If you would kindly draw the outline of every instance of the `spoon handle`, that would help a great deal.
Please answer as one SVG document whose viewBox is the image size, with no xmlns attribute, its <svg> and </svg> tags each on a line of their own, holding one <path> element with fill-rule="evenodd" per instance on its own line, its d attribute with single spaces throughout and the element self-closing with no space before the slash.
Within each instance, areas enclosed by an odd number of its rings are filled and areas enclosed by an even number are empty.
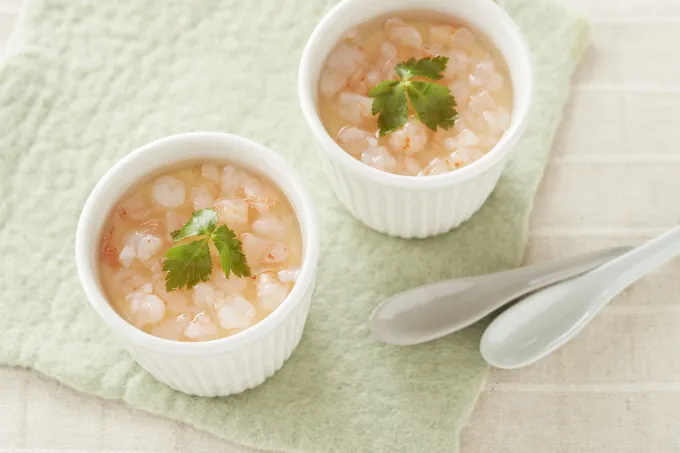
<svg viewBox="0 0 680 453">
<path fill-rule="evenodd" d="M 527 288 L 533 291 L 576 276 L 587 272 L 616 258 L 630 251 L 631 247 L 615 247 L 613 248 L 600 250 L 593 252 L 571 256 L 542 263 L 537 263 L 506 272 L 515 274 L 515 282 L 521 282 Z"/>
<path fill-rule="evenodd" d="M 489 286 L 486 292 L 497 293 L 495 298 L 486 298 L 483 304 L 481 300 L 471 298 L 456 305 L 459 310 L 464 312 L 466 304 L 475 306 L 468 309 L 478 311 L 476 321 L 493 312 L 521 296 L 575 277 L 597 268 L 628 252 L 632 248 L 621 246 L 567 257 L 545 262 L 541 262 L 487 276 L 495 278 L 488 282 Z"/>
<path fill-rule="evenodd" d="M 587 277 L 603 282 L 607 281 L 606 293 L 612 297 L 622 291 L 634 282 L 671 259 L 680 254 L 680 227 L 677 227 L 613 260 L 590 273 Z M 605 304 L 609 298 L 603 298 Z"/>
</svg>

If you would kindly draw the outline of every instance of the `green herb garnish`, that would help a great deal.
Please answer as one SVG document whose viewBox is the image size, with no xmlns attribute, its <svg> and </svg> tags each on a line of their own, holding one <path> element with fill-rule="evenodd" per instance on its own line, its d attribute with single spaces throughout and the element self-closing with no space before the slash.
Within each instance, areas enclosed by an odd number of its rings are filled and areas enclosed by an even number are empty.
<svg viewBox="0 0 680 453">
<path fill-rule="evenodd" d="M 188 222 L 181 229 L 170 233 L 175 243 L 191 237 L 202 236 L 199 240 L 175 246 L 167 250 L 164 256 L 163 265 L 163 271 L 167 272 L 165 279 L 167 292 L 185 287 L 190 289 L 198 283 L 210 279 L 212 268 L 209 246 L 211 240 L 219 253 L 221 266 L 227 279 L 232 271 L 237 277 L 249 277 L 251 273 L 242 250 L 242 244 L 236 237 L 235 233 L 225 225 L 217 226 L 218 216 L 214 209 L 203 209 L 194 212 Z"/>
<path fill-rule="evenodd" d="M 372 105 L 372 115 L 378 115 L 378 124 L 381 136 L 387 135 L 405 125 L 408 119 L 408 101 L 412 105 L 418 118 L 429 128 L 435 131 L 438 126 L 447 129 L 453 126 L 457 113 L 455 109 L 456 103 L 448 87 L 430 82 L 419 80 L 410 80 L 414 77 L 426 78 L 435 81 L 443 78 L 442 73 L 446 67 L 449 57 L 438 56 L 433 58 L 429 57 L 418 60 L 412 58 L 405 62 L 397 64 L 395 68 L 399 80 L 386 81 L 379 84 L 369 91 L 369 97 L 375 98 Z"/>
</svg>

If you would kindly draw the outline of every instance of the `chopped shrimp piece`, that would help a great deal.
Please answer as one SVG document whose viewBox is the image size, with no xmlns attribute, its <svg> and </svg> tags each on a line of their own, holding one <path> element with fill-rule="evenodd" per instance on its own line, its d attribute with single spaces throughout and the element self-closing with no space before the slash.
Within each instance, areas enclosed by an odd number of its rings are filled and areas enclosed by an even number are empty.
<svg viewBox="0 0 680 453">
<path fill-rule="evenodd" d="M 250 178 L 244 182 L 243 187 L 246 198 L 258 198 L 262 199 L 266 198 L 267 194 L 262 184 L 258 180 L 254 178 Z"/>
<path fill-rule="evenodd" d="M 269 213 L 270 210 L 278 204 L 278 201 L 274 201 L 273 199 L 269 198 L 249 198 L 247 201 L 248 205 L 256 211 L 262 214 Z"/>
<path fill-rule="evenodd" d="M 398 52 L 395 44 L 388 40 L 381 42 L 380 50 L 374 65 L 369 69 L 364 72 L 366 79 L 364 85 L 360 86 L 365 90 L 360 94 L 367 94 L 370 89 L 382 82 L 386 80 L 393 80 L 397 78 L 395 68 L 398 61 Z"/>
<path fill-rule="evenodd" d="M 146 279 L 139 273 L 131 269 L 126 268 L 122 268 L 113 275 L 112 286 L 119 289 L 121 293 L 126 295 L 135 291 L 141 287 L 146 283 Z"/>
<path fill-rule="evenodd" d="M 118 258 L 119 262 L 123 267 L 128 268 L 132 263 L 132 262 L 136 257 L 136 251 L 134 247 L 127 245 L 121 250 Z"/>
<path fill-rule="evenodd" d="M 246 257 L 247 262 L 251 267 L 262 262 L 264 255 L 271 243 L 270 241 L 251 233 L 245 233 L 242 237 L 242 249 Z"/>
<path fill-rule="evenodd" d="M 471 112 L 477 115 L 481 115 L 484 111 L 489 110 L 495 110 L 498 106 L 496 102 L 492 96 L 486 91 L 480 91 L 470 97 L 468 106 Z"/>
<path fill-rule="evenodd" d="M 366 73 L 366 81 L 368 84 L 368 90 L 382 82 L 382 78 L 381 73 L 380 71 L 374 69 Z"/>
<path fill-rule="evenodd" d="M 229 298 L 216 300 L 215 307 L 220 325 L 223 329 L 244 329 L 252 325 L 256 315 L 256 309 L 244 296 L 237 296 Z"/>
<path fill-rule="evenodd" d="M 160 277 L 153 284 L 153 290 L 159 297 L 165 301 L 167 309 L 179 314 L 180 313 L 184 313 L 188 311 L 191 300 L 186 291 L 178 290 L 167 292 L 165 285 L 164 272 L 157 273 Z"/>
<path fill-rule="evenodd" d="M 184 182 L 171 176 L 161 176 L 153 182 L 152 191 L 152 197 L 155 203 L 165 208 L 174 208 L 184 204 L 186 195 L 186 186 Z"/>
<path fill-rule="evenodd" d="M 241 170 L 232 165 L 228 164 L 223 167 L 221 178 L 221 190 L 224 195 L 233 196 L 240 190 L 245 182 L 249 178 L 247 174 Z"/>
<path fill-rule="evenodd" d="M 471 91 L 471 87 L 468 81 L 464 79 L 457 79 L 448 86 L 455 99 L 457 104 L 462 104 L 467 101 Z"/>
<path fill-rule="evenodd" d="M 484 82 L 483 78 L 479 76 L 480 75 L 474 73 L 470 73 L 468 77 L 469 84 L 473 87 L 482 87 L 484 86 Z"/>
<path fill-rule="evenodd" d="M 161 250 L 163 243 L 162 239 L 156 236 L 149 234 L 137 234 L 136 237 L 137 242 L 136 249 L 136 253 L 137 257 L 140 261 L 144 261 L 148 260 L 157 253 Z"/>
<path fill-rule="evenodd" d="M 188 322 L 188 315 L 181 315 L 174 318 L 168 319 L 157 324 L 151 328 L 150 332 L 152 335 L 171 340 L 179 341 Z"/>
<path fill-rule="evenodd" d="M 387 32 L 388 39 L 396 44 L 415 48 L 417 49 L 421 47 L 423 42 L 422 37 L 416 28 L 406 23 L 401 19 L 396 17 L 388 19 L 385 23 L 385 29 Z"/>
<path fill-rule="evenodd" d="M 193 317 L 197 315 L 199 313 L 192 313 L 191 315 L 182 313 L 184 314 L 182 314 L 178 315 L 175 319 L 178 329 L 181 329 L 182 334 L 186 328 L 186 327 Z"/>
<path fill-rule="evenodd" d="M 281 239 L 285 234 L 287 229 L 285 224 L 276 216 L 272 214 L 266 214 L 261 216 L 253 222 L 252 227 L 254 233 L 260 236 L 272 239 Z"/>
<path fill-rule="evenodd" d="M 488 123 L 489 127 L 494 134 L 502 135 L 508 127 L 510 120 L 510 114 L 508 110 L 504 107 L 500 106 L 496 110 L 492 111 L 485 111 L 482 116 L 483 116 L 484 120 Z"/>
<path fill-rule="evenodd" d="M 257 295 L 259 304 L 264 310 L 272 311 L 279 306 L 288 295 L 288 288 L 284 285 L 275 277 L 269 274 L 265 273 L 257 276 Z"/>
<path fill-rule="evenodd" d="M 490 75 L 496 72 L 495 64 L 492 59 L 488 57 L 476 63 L 474 71 L 482 75 Z"/>
<path fill-rule="evenodd" d="M 375 139 L 374 135 L 362 129 L 352 126 L 346 126 L 338 131 L 337 138 L 338 142 L 344 150 L 355 156 L 359 156 L 369 145 L 369 140 Z"/>
<path fill-rule="evenodd" d="M 346 86 L 351 75 L 357 73 L 362 67 L 366 58 L 365 52 L 349 44 L 341 44 L 327 60 L 326 67 L 321 74 L 319 84 L 321 93 L 326 97 L 331 98 L 344 87 Z"/>
<path fill-rule="evenodd" d="M 436 157 L 429 163 L 421 173 L 422 176 L 426 176 L 443 174 L 448 172 L 449 168 L 446 161 L 442 158 Z"/>
<path fill-rule="evenodd" d="M 119 262 L 125 267 L 129 267 L 134 259 L 136 258 L 143 262 L 148 260 L 161 250 L 164 241 L 160 238 L 152 234 L 137 232 L 135 232 L 129 236 L 124 247 L 121 251 L 119 257 Z"/>
<path fill-rule="evenodd" d="M 166 216 L 166 231 L 169 236 L 173 232 L 181 229 L 184 223 L 177 212 L 173 211 L 167 211 Z"/>
<path fill-rule="evenodd" d="M 455 30 L 453 26 L 449 25 L 439 25 L 435 26 L 429 26 L 429 33 L 431 41 L 437 44 L 441 45 L 446 46 L 450 45 L 450 41 L 453 36 Z"/>
<path fill-rule="evenodd" d="M 245 199 L 233 197 L 227 198 L 218 199 L 214 204 L 219 216 L 220 221 L 231 227 L 235 225 L 244 225 L 248 223 L 249 215 L 249 209 L 248 204 Z"/>
<path fill-rule="evenodd" d="M 423 170 L 420 164 L 415 158 L 411 157 L 406 157 L 402 163 L 403 174 L 411 176 L 416 176 Z"/>
<path fill-rule="evenodd" d="M 422 123 L 414 119 L 411 119 L 401 128 L 395 131 L 390 134 L 389 143 L 391 149 L 398 153 L 402 153 L 406 155 L 411 155 L 422 150 L 428 142 L 429 134 L 428 128 Z"/>
<path fill-rule="evenodd" d="M 358 126 L 364 123 L 366 119 L 373 119 L 372 110 L 373 99 L 356 93 L 343 91 L 336 98 L 338 112 L 342 117 L 351 123 Z"/>
<path fill-rule="evenodd" d="M 457 51 L 451 51 L 446 53 L 446 55 L 449 59 L 446 67 L 443 72 L 444 78 L 453 78 L 460 75 L 464 75 L 468 69 L 468 67 L 470 64 L 470 60 L 469 56 L 462 51 L 455 50 Z"/>
<path fill-rule="evenodd" d="M 450 169 L 453 170 L 460 168 L 471 163 L 485 155 L 477 149 L 469 148 L 460 148 L 452 153 L 451 155 L 446 158 L 447 163 Z"/>
<path fill-rule="evenodd" d="M 352 92 L 365 96 L 368 95 L 369 91 L 383 81 L 383 74 L 382 65 L 365 69 L 358 72 L 355 76 L 350 79 L 349 84 Z"/>
<path fill-rule="evenodd" d="M 219 332 L 217 327 L 206 312 L 201 312 L 194 317 L 190 322 L 188 322 L 184 331 L 185 336 L 193 340 L 208 340 L 217 338 Z"/>
<path fill-rule="evenodd" d="M 477 41 L 474 35 L 468 28 L 464 27 L 460 27 L 454 32 L 449 41 L 450 45 L 455 46 L 461 48 L 468 48 L 472 47 L 476 45 Z"/>
<path fill-rule="evenodd" d="M 319 84 L 319 88 L 322 94 L 327 97 L 331 98 L 344 87 L 347 83 L 348 79 L 348 75 L 339 74 L 328 70 L 324 70 L 320 76 Z"/>
<path fill-rule="evenodd" d="M 264 263 L 280 263 L 284 261 L 288 258 L 290 254 L 290 250 L 284 243 L 280 242 L 276 242 L 270 246 L 265 254 Z"/>
<path fill-rule="evenodd" d="M 222 292 L 218 290 L 210 283 L 203 282 L 195 285 L 192 290 L 192 297 L 193 301 L 196 305 L 200 307 L 207 308 L 212 307 L 217 299 L 225 296 Z"/>
<path fill-rule="evenodd" d="M 362 162 L 377 169 L 391 173 L 396 169 L 397 161 L 393 155 L 384 147 L 370 147 L 362 153 L 361 158 Z"/>
<path fill-rule="evenodd" d="M 452 151 L 454 151 L 460 148 L 479 146 L 480 142 L 480 138 L 472 130 L 468 129 L 464 129 L 464 130 L 454 137 L 446 138 L 443 143 L 446 148 Z"/>
<path fill-rule="evenodd" d="M 221 268 L 215 269 L 215 274 L 213 278 L 213 282 L 224 294 L 230 295 L 242 293 L 246 290 L 247 280 L 244 278 L 238 277 L 231 272 L 229 278 L 227 278 Z"/>
<path fill-rule="evenodd" d="M 165 305 L 162 299 L 153 293 L 151 284 L 147 284 L 125 297 L 129 304 L 129 308 L 132 315 L 132 321 L 135 326 L 142 328 L 149 324 L 154 324 L 160 321 L 165 315 Z"/>
<path fill-rule="evenodd" d="M 366 57 L 365 53 L 361 50 L 353 46 L 346 44 L 341 44 L 327 60 L 326 67 L 330 72 L 341 75 L 349 76 L 359 70 L 365 61 Z"/>
<path fill-rule="evenodd" d="M 395 44 L 389 41 L 384 41 L 381 45 L 380 50 L 381 56 L 384 61 L 395 60 L 397 57 L 398 52 Z"/>
<path fill-rule="evenodd" d="M 473 80 L 481 86 L 485 87 L 488 91 L 496 91 L 502 88 L 504 83 L 504 78 L 497 70 L 495 64 L 491 58 L 488 55 L 485 59 L 476 64 L 472 74 L 471 75 L 471 80 Z"/>
<path fill-rule="evenodd" d="M 385 63 L 382 70 L 383 74 L 383 78 L 386 80 L 394 80 L 398 78 L 398 76 L 396 72 L 396 67 L 397 63 L 396 60 L 390 60 Z"/>
<path fill-rule="evenodd" d="M 460 118 L 456 118 L 454 125 L 454 127 L 450 130 L 456 134 L 458 134 L 469 128 L 469 127 L 465 120 L 464 119 L 459 117 Z"/>
<path fill-rule="evenodd" d="M 270 209 L 278 204 L 278 195 L 272 190 L 268 190 L 257 178 L 251 178 L 244 183 L 243 187 L 247 203 L 248 203 L 250 207 L 261 213 L 268 213 Z"/>
<path fill-rule="evenodd" d="M 283 269 L 277 273 L 278 279 L 283 283 L 293 283 L 297 280 L 300 270 L 298 269 Z"/>
<path fill-rule="evenodd" d="M 152 206 L 143 199 L 141 195 L 135 195 L 121 203 L 118 209 L 118 214 L 121 219 L 126 220 L 139 221 L 146 220 L 153 212 Z"/>
<path fill-rule="evenodd" d="M 215 164 L 203 164 L 201 167 L 201 172 L 202 176 L 211 181 L 216 183 L 220 183 L 221 179 L 220 172 L 218 168 Z"/>
<path fill-rule="evenodd" d="M 215 200 L 210 192 L 207 187 L 203 186 L 197 186 L 191 188 L 191 197 L 193 204 L 194 210 L 197 210 L 211 208 L 213 205 Z"/>
</svg>

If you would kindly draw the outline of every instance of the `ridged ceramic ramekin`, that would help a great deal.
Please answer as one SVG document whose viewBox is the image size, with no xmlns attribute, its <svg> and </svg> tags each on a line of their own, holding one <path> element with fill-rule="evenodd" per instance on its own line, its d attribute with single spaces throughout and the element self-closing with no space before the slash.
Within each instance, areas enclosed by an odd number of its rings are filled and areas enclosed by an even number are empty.
<svg viewBox="0 0 680 453">
<path fill-rule="evenodd" d="M 533 100 L 534 88 L 533 66 L 531 53 L 518 27 L 502 9 L 490 0 L 344 0 L 328 13 L 314 30 L 303 52 L 299 70 L 298 90 L 303 114 L 319 146 L 321 159 L 330 182 L 338 198 L 355 217 L 377 231 L 405 238 L 422 238 L 446 232 L 470 218 L 484 203 L 497 183 L 509 156 L 526 127 Z M 345 31 L 360 24 L 385 15 L 403 13 L 409 11 L 426 12 L 446 16 L 466 24 L 482 33 L 500 52 L 507 64 L 512 81 L 513 101 L 510 126 L 495 147 L 480 159 L 467 166 L 446 174 L 423 177 L 415 177 L 390 174 L 365 165 L 342 150 L 324 128 L 317 111 L 317 87 L 320 73 L 327 57 Z"/>
<path fill-rule="evenodd" d="M 75 252 L 79 277 L 89 302 L 138 363 L 158 380 L 184 393 L 201 396 L 222 396 L 237 393 L 260 384 L 277 371 L 290 356 L 300 340 L 307 316 L 314 287 L 319 250 L 319 228 L 312 200 L 295 170 L 279 155 L 265 147 L 249 140 L 224 133 L 198 132 L 177 135 L 155 141 L 136 150 L 117 163 L 95 186 L 84 207 L 77 227 Z M 205 342 L 179 342 L 150 335 L 130 324 L 120 317 L 108 302 L 98 278 L 98 255 L 101 232 L 108 215 L 123 194 L 134 184 L 147 176 L 173 164 L 199 160 L 229 162 L 265 176 L 281 189 L 293 206 L 300 223 L 303 241 L 303 261 L 297 281 L 289 295 L 276 310 L 259 323 L 233 336 Z"/>
</svg>

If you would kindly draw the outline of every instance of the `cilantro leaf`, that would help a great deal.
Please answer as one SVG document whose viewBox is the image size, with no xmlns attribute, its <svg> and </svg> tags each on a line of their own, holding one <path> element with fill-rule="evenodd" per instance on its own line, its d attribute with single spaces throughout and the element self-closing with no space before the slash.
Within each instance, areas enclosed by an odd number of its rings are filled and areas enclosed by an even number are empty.
<svg viewBox="0 0 680 453">
<path fill-rule="evenodd" d="M 214 231 L 217 225 L 218 215 L 214 209 L 201 209 L 192 213 L 192 216 L 188 222 L 179 230 L 172 232 L 171 235 L 174 241 L 179 241 L 186 238 L 196 236 L 210 234 Z"/>
<path fill-rule="evenodd" d="M 443 78 L 442 72 L 445 70 L 449 57 L 437 56 L 433 58 L 431 57 L 424 58 L 416 61 L 414 57 L 404 62 L 396 65 L 395 70 L 402 81 L 405 81 L 417 76 L 424 77 L 433 80 L 439 80 Z"/>
<path fill-rule="evenodd" d="M 187 244 L 178 245 L 167 250 L 164 257 L 163 264 L 163 271 L 167 272 L 165 278 L 166 290 L 171 291 L 185 287 L 191 288 L 200 282 L 206 281 L 210 278 L 212 265 L 208 243 L 208 238 L 204 238 Z"/>
<path fill-rule="evenodd" d="M 400 84 L 400 81 L 385 81 L 370 89 L 369 93 L 369 97 L 374 97 L 374 98 L 382 96 L 391 94 L 395 86 Z"/>
<path fill-rule="evenodd" d="M 226 277 L 228 278 L 231 270 L 237 277 L 248 277 L 252 274 L 248 265 L 247 265 L 245 256 L 242 250 L 242 244 L 236 237 L 235 233 L 225 225 L 220 225 L 212 234 L 212 240 L 219 253 L 221 266 Z"/>
<path fill-rule="evenodd" d="M 177 241 L 196 236 L 202 236 L 202 238 L 191 243 L 178 245 L 167 250 L 164 256 L 162 269 L 166 272 L 165 280 L 167 292 L 185 287 L 189 289 L 202 281 L 206 281 L 210 278 L 212 270 L 212 263 L 209 244 L 213 242 L 219 254 L 221 266 L 226 277 L 232 272 L 239 277 L 246 277 L 252 275 L 241 246 L 241 242 L 236 238 L 236 234 L 224 224 L 217 228 L 218 218 L 217 212 L 213 209 L 202 209 L 192 213 L 190 220 L 179 230 L 171 233 L 173 240 Z"/>
<path fill-rule="evenodd" d="M 418 118 L 429 128 L 436 131 L 437 126 L 447 129 L 453 126 L 457 113 L 454 108 L 456 104 L 454 99 L 448 87 L 441 85 L 420 81 L 409 81 L 406 85 L 406 89 L 408 97 L 417 113 Z"/>
<path fill-rule="evenodd" d="M 372 109 L 373 115 L 379 114 L 378 121 L 381 137 L 401 127 L 405 124 L 408 119 L 408 103 L 403 84 L 398 81 L 387 81 L 382 83 L 370 90 L 369 96 L 374 98 Z"/>
<path fill-rule="evenodd" d="M 427 81 L 417 80 L 411 80 L 412 77 L 421 77 L 435 81 L 443 78 L 442 74 L 448 63 L 448 57 L 437 56 L 424 58 L 419 60 L 412 58 L 396 65 L 395 70 L 399 79 L 380 83 L 369 91 L 369 97 L 374 98 L 372 106 L 372 115 L 378 115 L 378 123 L 380 136 L 384 136 L 404 126 L 408 120 L 409 114 L 409 101 L 415 111 L 418 118 L 429 128 L 436 131 L 437 127 L 448 129 L 453 126 L 457 113 L 455 109 L 456 103 L 448 87 Z"/>
</svg>

